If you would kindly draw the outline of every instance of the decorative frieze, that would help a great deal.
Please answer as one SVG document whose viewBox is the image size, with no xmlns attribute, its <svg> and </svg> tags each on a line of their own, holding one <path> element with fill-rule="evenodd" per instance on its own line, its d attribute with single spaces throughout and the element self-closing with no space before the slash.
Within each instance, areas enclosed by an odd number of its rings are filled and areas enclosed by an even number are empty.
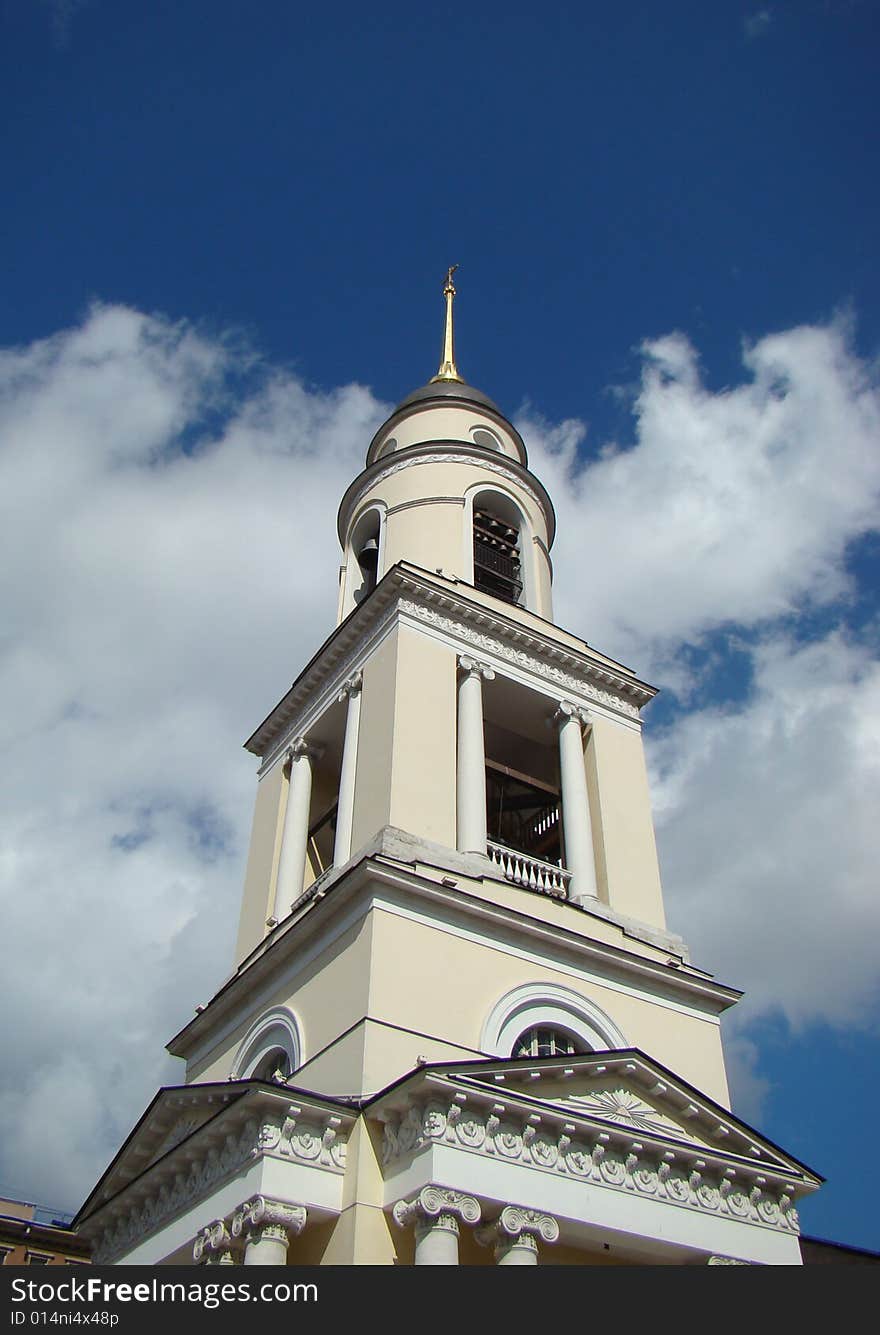
<svg viewBox="0 0 880 1335">
<path fill-rule="evenodd" d="M 510 638 L 504 638 L 474 628 L 471 620 L 465 616 L 454 618 L 428 605 L 408 599 L 401 599 L 399 606 L 402 612 L 451 635 L 465 637 L 473 649 L 515 666 L 565 690 L 573 691 L 590 700 L 633 718 L 638 718 L 639 707 L 626 697 L 629 691 L 640 696 L 640 703 L 644 703 L 654 695 L 635 683 L 631 686 L 621 679 L 619 689 L 610 690 L 597 686 L 595 678 L 604 676 L 610 682 L 618 683 L 616 675 L 589 664 L 583 664 L 582 675 L 575 675 L 558 665 L 557 659 L 572 661 L 574 657 L 557 648 L 541 657 L 511 643 L 509 639 L 536 643 L 531 635 L 523 631 L 510 631 Z M 490 617 L 484 615 L 482 621 L 489 621 Z"/>
<path fill-rule="evenodd" d="M 199 1202 L 222 1182 L 259 1157 L 276 1158 L 340 1174 L 345 1171 L 346 1141 L 340 1136 L 341 1118 L 329 1113 L 319 1119 L 313 1109 L 306 1113 L 297 1105 L 289 1105 L 285 1113 L 247 1121 L 237 1134 L 227 1134 L 222 1142 L 186 1147 L 186 1158 L 179 1157 L 174 1167 L 158 1165 L 141 1182 L 136 1200 L 124 1193 L 117 1205 L 106 1207 L 106 1221 L 93 1246 L 96 1264 L 110 1264 L 133 1245 L 159 1230 L 168 1220 Z M 206 1237 L 201 1250 L 210 1245 Z"/>
<path fill-rule="evenodd" d="M 447 1101 L 433 1100 L 410 1106 L 402 1117 L 385 1121 L 382 1163 L 389 1165 L 433 1144 L 444 1143 L 465 1151 L 590 1183 L 596 1186 L 668 1202 L 673 1205 L 796 1233 L 800 1227 L 791 1183 L 783 1183 L 771 1172 L 762 1173 L 743 1166 L 727 1167 L 717 1158 L 712 1163 L 700 1156 L 706 1151 L 681 1145 L 673 1150 L 661 1144 L 649 1145 L 627 1133 L 580 1127 L 544 1113 L 525 1113 L 500 1102 L 488 1107 L 468 1104 L 466 1095 L 460 1094 Z"/>
</svg>

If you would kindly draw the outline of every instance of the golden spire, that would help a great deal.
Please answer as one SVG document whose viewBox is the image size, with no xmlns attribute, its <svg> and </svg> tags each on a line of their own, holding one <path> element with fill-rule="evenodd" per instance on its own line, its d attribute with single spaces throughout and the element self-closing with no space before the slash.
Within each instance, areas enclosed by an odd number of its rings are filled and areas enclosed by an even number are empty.
<svg viewBox="0 0 880 1335">
<path fill-rule="evenodd" d="M 456 291 L 451 278 L 459 266 L 454 264 L 447 271 L 446 279 L 443 291 L 446 301 L 446 315 L 443 356 L 438 372 L 429 383 L 448 381 L 464 383 L 455 366 L 453 320 L 453 301 Z"/>
</svg>

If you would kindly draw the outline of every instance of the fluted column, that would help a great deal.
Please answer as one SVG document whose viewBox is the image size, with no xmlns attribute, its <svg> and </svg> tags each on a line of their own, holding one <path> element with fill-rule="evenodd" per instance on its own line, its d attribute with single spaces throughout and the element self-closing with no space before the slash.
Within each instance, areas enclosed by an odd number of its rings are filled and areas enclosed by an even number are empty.
<svg viewBox="0 0 880 1335">
<path fill-rule="evenodd" d="M 224 1220 L 216 1220 L 201 1230 L 194 1243 L 193 1250 L 193 1258 L 196 1264 L 212 1265 L 225 1264 L 235 1264 L 232 1252 L 233 1241 L 228 1231 Z"/>
<path fill-rule="evenodd" d="M 362 675 L 359 671 L 346 681 L 339 696 L 340 702 L 347 699 L 347 716 L 341 770 L 333 860 L 335 867 L 344 864 L 350 856 L 354 806 L 355 777 L 359 732 Z"/>
<path fill-rule="evenodd" d="M 398 1201 L 391 1212 L 399 1227 L 415 1226 L 415 1265 L 458 1265 L 459 1219 L 469 1224 L 475 1224 L 480 1220 L 481 1206 L 475 1198 L 450 1189 L 429 1186 L 422 1189 L 414 1199 Z"/>
<path fill-rule="evenodd" d="M 272 916 L 268 921 L 268 926 L 274 926 L 290 912 L 291 905 L 303 891 L 311 797 L 313 752 L 303 738 L 298 738 L 288 750 L 290 773 L 287 805 L 285 815 Z"/>
<path fill-rule="evenodd" d="M 232 1235 L 237 1238 L 243 1236 L 245 1240 L 244 1265 L 286 1265 L 289 1241 L 300 1233 L 305 1225 L 307 1212 L 304 1207 L 256 1196 L 239 1208 L 232 1219 Z"/>
<path fill-rule="evenodd" d="M 559 729 L 560 764 L 562 796 L 562 815 L 566 865 L 571 874 L 568 898 L 580 902 L 597 897 L 597 885 L 594 846 L 584 761 L 583 728 L 589 724 L 589 714 L 569 702 L 563 700 L 554 716 Z"/>
<path fill-rule="evenodd" d="M 459 851 L 485 854 L 487 850 L 487 829 L 485 751 L 483 721 L 482 681 L 494 679 L 494 670 L 467 656 L 459 656 L 457 767 L 457 846 Z"/>
<path fill-rule="evenodd" d="M 538 1240 L 548 1243 L 554 1243 L 559 1237 L 559 1225 L 553 1217 L 536 1211 L 514 1206 L 507 1206 L 502 1211 L 498 1219 L 476 1231 L 477 1240 L 483 1245 L 494 1247 L 495 1260 L 497 1265 L 538 1265 Z"/>
</svg>

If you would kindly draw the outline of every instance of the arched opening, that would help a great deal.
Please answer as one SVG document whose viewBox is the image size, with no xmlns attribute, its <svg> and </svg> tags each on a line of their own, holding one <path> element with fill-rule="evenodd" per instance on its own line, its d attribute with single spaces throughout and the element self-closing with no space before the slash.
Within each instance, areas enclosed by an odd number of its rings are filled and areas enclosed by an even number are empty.
<svg viewBox="0 0 880 1335">
<path fill-rule="evenodd" d="M 249 1030 L 240 1044 L 233 1066 L 232 1078 L 284 1082 L 296 1071 L 301 1063 L 301 1049 L 298 1026 L 293 1015 L 285 1007 L 277 1007 L 260 1017 Z"/>
<path fill-rule="evenodd" d="M 351 585 L 353 602 L 358 605 L 370 594 L 377 584 L 379 576 L 382 513 L 378 508 L 372 507 L 360 516 L 352 531 L 348 567 L 348 579 Z"/>
<path fill-rule="evenodd" d="M 531 1057 L 561 1055 L 623 1049 L 630 1046 L 624 1034 L 609 1016 L 594 1003 L 572 989 L 548 982 L 522 985 L 501 997 L 486 1018 L 480 1038 L 481 1051 L 500 1057 L 516 1056 Z"/>
<path fill-rule="evenodd" d="M 592 1050 L 587 1044 L 577 1041 L 567 1030 L 545 1025 L 537 1025 L 526 1029 L 515 1042 L 511 1053 L 511 1057 L 549 1057 L 579 1053 Z"/>
<path fill-rule="evenodd" d="M 491 492 L 475 497 L 473 511 L 473 544 L 474 584 L 476 588 L 515 605 L 519 604 L 523 591 L 523 575 L 520 542 L 521 518 L 515 506 L 504 497 Z"/>
</svg>

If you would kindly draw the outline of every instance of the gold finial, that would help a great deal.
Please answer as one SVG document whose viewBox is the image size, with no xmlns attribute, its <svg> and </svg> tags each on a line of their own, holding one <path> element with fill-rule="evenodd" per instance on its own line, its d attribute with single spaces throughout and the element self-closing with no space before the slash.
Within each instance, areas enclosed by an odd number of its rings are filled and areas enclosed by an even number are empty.
<svg viewBox="0 0 880 1335">
<path fill-rule="evenodd" d="M 440 381 L 451 381 L 463 383 L 462 377 L 458 373 L 455 365 L 454 348 L 453 315 L 453 300 L 456 294 L 456 290 L 453 283 L 453 275 L 459 266 L 454 264 L 448 268 L 445 283 L 443 290 L 446 302 L 446 314 L 443 357 L 438 372 L 429 383 L 434 383 Z"/>
</svg>

